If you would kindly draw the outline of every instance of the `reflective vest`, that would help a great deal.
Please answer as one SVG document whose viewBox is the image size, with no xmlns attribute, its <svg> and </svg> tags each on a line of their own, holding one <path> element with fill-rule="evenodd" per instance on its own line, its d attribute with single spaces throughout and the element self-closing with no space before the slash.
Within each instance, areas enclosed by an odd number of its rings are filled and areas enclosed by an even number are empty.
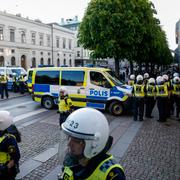
<svg viewBox="0 0 180 180">
<path fill-rule="evenodd" d="M 85 180 L 105 180 L 109 173 L 113 168 L 118 168 L 122 170 L 124 173 L 124 171 L 121 165 L 116 163 L 114 160 L 112 155 L 100 163 L 90 176 Z M 62 176 L 64 180 L 74 180 L 73 173 L 73 172 L 69 167 L 65 167 L 64 171 L 63 172 Z"/>
<path fill-rule="evenodd" d="M 175 84 L 171 85 L 173 86 L 172 94 L 175 95 L 180 95 L 180 84 Z"/>
<path fill-rule="evenodd" d="M 156 95 L 158 97 L 167 97 L 168 95 L 168 89 L 167 85 L 156 85 L 156 92 L 157 90 Z"/>
<path fill-rule="evenodd" d="M 133 86 L 134 84 L 134 80 L 129 80 L 128 83 L 128 85 Z"/>
<path fill-rule="evenodd" d="M 134 86 L 134 96 L 137 97 L 144 97 L 145 96 L 144 89 L 145 88 L 144 84 L 140 85 L 136 84 Z"/>
<path fill-rule="evenodd" d="M 0 76 L 0 83 L 4 83 L 3 84 L 7 83 L 8 80 L 6 75 L 2 76 Z"/>
<path fill-rule="evenodd" d="M 10 156 L 8 152 L 0 152 L 0 164 L 5 164 L 10 161 Z M 7 136 L 12 136 L 8 134 L 8 135 L 7 134 L 0 137 L 0 145 L 4 139 L 8 137 Z M 13 136 L 13 135 L 12 135 Z"/>
<path fill-rule="evenodd" d="M 151 97 L 155 95 L 155 85 L 151 85 L 147 84 L 146 88 L 147 92 L 147 96 L 150 96 Z"/>
<path fill-rule="evenodd" d="M 72 100 L 70 98 L 66 97 L 64 99 L 60 99 L 59 97 L 59 106 L 58 104 L 59 108 L 59 112 L 62 113 L 60 112 L 65 112 L 70 111 L 70 110 L 72 106 Z"/>
<path fill-rule="evenodd" d="M 23 76 L 20 76 L 19 78 L 19 82 L 24 82 L 25 81 Z"/>
</svg>

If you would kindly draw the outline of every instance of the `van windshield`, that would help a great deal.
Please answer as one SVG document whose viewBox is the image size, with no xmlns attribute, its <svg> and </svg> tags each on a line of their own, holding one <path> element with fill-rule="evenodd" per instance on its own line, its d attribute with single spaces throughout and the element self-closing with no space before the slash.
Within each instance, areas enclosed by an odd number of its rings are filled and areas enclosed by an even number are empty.
<svg viewBox="0 0 180 180">
<path fill-rule="evenodd" d="M 120 86 L 124 84 L 116 78 L 115 74 L 111 71 L 105 71 L 105 73 L 110 80 L 116 85 L 114 86 Z"/>
</svg>

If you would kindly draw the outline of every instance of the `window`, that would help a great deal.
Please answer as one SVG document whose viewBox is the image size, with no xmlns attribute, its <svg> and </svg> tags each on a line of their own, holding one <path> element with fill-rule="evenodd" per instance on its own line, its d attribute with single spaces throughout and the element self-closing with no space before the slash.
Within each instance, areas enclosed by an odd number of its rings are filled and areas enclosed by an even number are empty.
<svg viewBox="0 0 180 180">
<path fill-rule="evenodd" d="M 71 67 L 72 65 L 72 60 L 70 58 L 69 63 Z"/>
<path fill-rule="evenodd" d="M 61 85 L 72 86 L 81 86 L 83 85 L 85 72 L 83 71 L 62 71 L 62 78 Z"/>
<path fill-rule="evenodd" d="M 48 65 L 52 64 L 51 63 L 51 59 L 49 57 L 48 59 Z"/>
<path fill-rule="evenodd" d="M 26 36 L 25 31 L 21 31 L 21 43 L 26 43 Z"/>
<path fill-rule="evenodd" d="M 43 34 L 40 34 L 39 37 L 39 45 L 42 46 L 43 46 L 44 42 Z"/>
<path fill-rule="evenodd" d="M 56 47 L 59 48 L 59 37 L 57 37 L 56 40 Z"/>
<path fill-rule="evenodd" d="M 34 46 L 36 43 L 36 33 L 34 31 L 31 35 L 31 41 Z"/>
<path fill-rule="evenodd" d="M 106 88 L 110 88 L 111 86 L 109 82 L 104 76 L 103 74 L 99 72 L 95 72 L 91 71 L 90 74 L 90 82 L 95 85 L 98 86 L 105 87 Z"/>
<path fill-rule="evenodd" d="M 37 71 L 36 74 L 35 83 L 38 84 L 46 84 L 55 85 L 59 85 L 59 77 L 60 71 Z"/>
<path fill-rule="evenodd" d="M 14 29 L 10 29 L 10 42 L 15 42 L 15 30 Z"/>
<path fill-rule="evenodd" d="M 11 60 L 11 65 L 14 66 L 16 65 L 15 57 L 12 57 Z"/>
<path fill-rule="evenodd" d="M 80 51 L 77 51 L 77 57 L 80 57 Z"/>
<path fill-rule="evenodd" d="M 67 39 L 63 38 L 63 49 L 67 48 L 66 47 L 66 40 Z"/>
<path fill-rule="evenodd" d="M 32 78 L 33 70 L 29 70 L 28 75 L 28 81 L 32 82 Z"/>
<path fill-rule="evenodd" d="M 42 57 L 40 60 L 40 64 L 43 65 L 44 65 L 44 59 Z"/>
<path fill-rule="evenodd" d="M 34 56 L 32 59 L 32 67 L 36 67 L 36 60 Z"/>
<path fill-rule="evenodd" d="M 64 65 L 66 65 L 66 59 L 64 59 Z"/>
<path fill-rule="evenodd" d="M 3 29 L 4 28 L 0 27 L 0 40 L 4 40 Z"/>
<path fill-rule="evenodd" d="M 57 67 L 61 66 L 60 65 L 60 59 L 58 57 L 57 62 Z"/>
<path fill-rule="evenodd" d="M 69 49 L 73 48 L 72 47 L 72 41 L 73 40 L 69 39 Z"/>
<path fill-rule="evenodd" d="M 50 47 L 50 35 L 47 35 L 47 46 Z"/>
</svg>

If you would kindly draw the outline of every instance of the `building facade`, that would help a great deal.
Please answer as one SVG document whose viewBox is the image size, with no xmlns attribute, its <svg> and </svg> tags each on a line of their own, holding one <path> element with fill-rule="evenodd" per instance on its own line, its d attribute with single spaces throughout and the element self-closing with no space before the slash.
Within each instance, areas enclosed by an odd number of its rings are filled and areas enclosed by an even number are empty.
<svg viewBox="0 0 180 180">
<path fill-rule="evenodd" d="M 38 20 L 31 20 L 27 18 L 23 18 L 20 14 L 14 15 L 4 12 L 0 12 L 0 66 L 19 66 L 23 67 L 27 69 L 31 67 L 38 67 L 38 65 L 50 65 L 59 66 L 63 65 L 74 66 L 75 54 L 75 50 L 74 50 L 76 38 L 74 31 L 62 27 L 56 23 L 45 24 Z"/>
<path fill-rule="evenodd" d="M 180 68 L 180 20 L 178 21 L 177 21 L 176 25 L 175 34 L 176 38 L 175 36 L 176 40 L 176 44 L 178 45 L 176 49 L 175 50 L 175 64 L 176 62 L 179 66 Z"/>
<path fill-rule="evenodd" d="M 92 59 L 90 57 L 90 51 L 88 49 L 84 49 L 80 44 L 79 46 L 78 39 L 78 30 L 80 23 L 79 19 L 78 21 L 78 16 L 74 16 L 76 17 L 64 20 L 64 18 L 61 18 L 60 26 L 64 27 L 65 28 L 69 29 L 75 32 L 75 37 L 76 35 L 75 42 L 75 66 L 83 66 L 89 63 L 92 63 Z"/>
</svg>

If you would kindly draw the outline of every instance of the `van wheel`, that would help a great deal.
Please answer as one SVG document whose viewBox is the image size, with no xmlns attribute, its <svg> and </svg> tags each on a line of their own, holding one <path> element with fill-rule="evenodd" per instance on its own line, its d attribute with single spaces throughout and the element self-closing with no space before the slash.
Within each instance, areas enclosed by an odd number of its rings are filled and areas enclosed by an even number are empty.
<svg viewBox="0 0 180 180">
<path fill-rule="evenodd" d="M 45 108 L 48 109 L 52 109 L 54 105 L 53 100 L 51 97 L 47 97 L 43 98 L 43 99 L 42 103 Z"/>
<path fill-rule="evenodd" d="M 116 101 L 113 101 L 109 106 L 109 112 L 114 115 L 117 116 L 121 115 L 123 112 L 123 106 L 120 102 Z"/>
</svg>

